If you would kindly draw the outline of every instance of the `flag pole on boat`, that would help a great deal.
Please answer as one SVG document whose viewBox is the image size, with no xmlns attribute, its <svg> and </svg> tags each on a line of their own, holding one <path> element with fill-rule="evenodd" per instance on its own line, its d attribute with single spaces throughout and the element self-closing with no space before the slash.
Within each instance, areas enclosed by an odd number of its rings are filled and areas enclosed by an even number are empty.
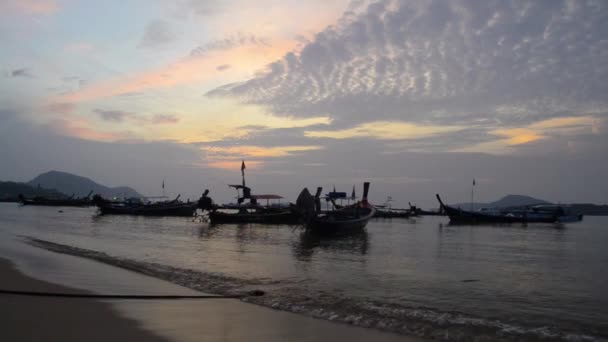
<svg viewBox="0 0 608 342">
<path fill-rule="evenodd" d="M 471 196 L 470 211 L 473 211 L 474 201 L 474 190 L 476 183 L 475 179 L 473 179 L 471 192 Z"/>
<path fill-rule="evenodd" d="M 246 168 L 244 161 L 243 159 L 241 167 L 242 175 L 242 185 L 244 189 L 246 185 L 245 183 L 245 180 L 244 171 Z"/>
</svg>

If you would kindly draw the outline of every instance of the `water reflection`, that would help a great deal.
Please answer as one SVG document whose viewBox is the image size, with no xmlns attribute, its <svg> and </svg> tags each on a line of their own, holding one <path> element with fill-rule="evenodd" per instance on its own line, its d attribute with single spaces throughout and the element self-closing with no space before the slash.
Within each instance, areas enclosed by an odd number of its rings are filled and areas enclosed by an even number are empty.
<svg viewBox="0 0 608 342">
<path fill-rule="evenodd" d="M 204 224 L 199 227 L 198 232 L 198 237 L 199 239 L 208 240 L 220 232 L 221 225 L 208 224 Z"/>
<path fill-rule="evenodd" d="M 324 236 L 312 233 L 309 231 L 304 231 L 299 235 L 299 239 L 292 244 L 292 250 L 295 257 L 301 261 L 310 261 L 313 256 L 317 251 L 322 250 L 333 252 L 345 253 L 359 255 L 367 255 L 369 248 L 369 238 L 366 230 L 359 231 L 344 235 Z"/>
</svg>

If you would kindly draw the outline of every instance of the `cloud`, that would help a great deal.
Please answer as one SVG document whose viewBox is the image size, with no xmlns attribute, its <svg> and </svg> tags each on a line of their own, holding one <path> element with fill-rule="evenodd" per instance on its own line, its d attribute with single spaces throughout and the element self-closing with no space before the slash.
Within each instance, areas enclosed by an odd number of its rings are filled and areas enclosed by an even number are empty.
<svg viewBox="0 0 608 342">
<path fill-rule="evenodd" d="M 104 121 L 116 123 L 121 123 L 127 120 L 139 124 L 150 124 L 154 125 L 173 124 L 178 123 L 180 119 L 176 115 L 170 114 L 158 114 L 150 116 L 139 115 L 134 113 L 120 110 L 111 110 L 95 109 L 93 112 L 95 113 Z"/>
<path fill-rule="evenodd" d="M 61 114 L 66 114 L 71 113 L 75 109 L 75 105 L 72 103 L 68 103 L 64 102 L 62 103 L 53 103 L 49 104 L 44 108 L 47 110 L 52 113 Z"/>
<path fill-rule="evenodd" d="M 217 65 L 216 70 L 221 71 L 223 71 L 228 69 L 232 66 L 228 64 L 223 64 L 218 66 Z"/>
<path fill-rule="evenodd" d="M 176 116 L 171 114 L 157 114 L 148 119 L 144 119 L 146 121 L 153 124 L 173 124 L 178 123 L 180 119 Z"/>
<path fill-rule="evenodd" d="M 134 137 L 128 132 L 104 131 L 91 126 L 89 123 L 83 120 L 73 119 L 55 119 L 46 125 L 48 129 L 56 134 L 69 137 L 76 137 L 81 139 L 99 141 L 114 141 L 127 139 Z"/>
<path fill-rule="evenodd" d="M 163 47 L 169 44 L 175 40 L 176 36 L 172 30 L 169 23 L 161 19 L 155 19 L 148 23 L 145 29 L 144 34 L 139 44 L 139 47 L 148 48 L 152 48 Z"/>
<path fill-rule="evenodd" d="M 266 39 L 257 37 L 252 34 L 245 34 L 239 31 L 239 33 L 229 36 L 225 38 L 213 41 L 197 47 L 190 52 L 190 56 L 203 56 L 210 52 L 215 51 L 220 51 L 233 49 L 240 46 L 270 46 L 269 41 Z"/>
<path fill-rule="evenodd" d="M 352 15 L 340 25 L 322 31 L 300 51 L 290 53 L 268 66 L 266 71 L 247 81 L 225 85 L 208 92 L 207 96 L 224 96 L 238 98 L 244 103 L 263 105 L 276 114 L 299 117 L 329 115 L 337 128 L 348 128 L 368 122 L 397 120 L 411 123 L 441 125 L 473 125 L 490 130 L 499 126 L 514 127 L 552 118 L 602 112 L 608 107 L 608 81 L 608 27 L 604 24 L 608 18 L 608 3 L 567 1 L 559 2 L 472 1 L 468 0 L 447 1 L 429 0 L 425 1 L 383 1 L 371 4 L 362 14 Z"/>
<path fill-rule="evenodd" d="M 14 11 L 27 14 L 46 15 L 54 14 L 58 10 L 59 6 L 56 0 L 4 0 L 0 5 L 0 11 L 6 13 L 10 11 Z"/>
<path fill-rule="evenodd" d="M 76 42 L 74 43 L 70 43 L 64 46 L 64 50 L 71 53 L 75 53 L 82 54 L 91 52 L 94 48 L 93 44 L 86 42 Z"/>
<path fill-rule="evenodd" d="M 95 109 L 94 111 L 102 120 L 112 122 L 122 122 L 126 119 L 135 117 L 134 113 L 127 112 L 119 110 L 107 110 Z"/>
<path fill-rule="evenodd" d="M 16 69 L 11 71 L 10 74 L 11 77 L 22 77 L 29 78 L 33 77 L 33 76 L 28 68 L 19 68 L 21 69 Z"/>
</svg>

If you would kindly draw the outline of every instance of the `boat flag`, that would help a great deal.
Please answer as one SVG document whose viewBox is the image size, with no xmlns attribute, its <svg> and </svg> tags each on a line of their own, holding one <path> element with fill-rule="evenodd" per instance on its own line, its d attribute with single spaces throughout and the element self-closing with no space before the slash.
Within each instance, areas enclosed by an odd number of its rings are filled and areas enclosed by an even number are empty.
<svg viewBox="0 0 608 342">
<path fill-rule="evenodd" d="M 163 179 L 162 184 L 162 189 L 166 188 L 165 187 L 165 179 Z"/>
<path fill-rule="evenodd" d="M 474 178 L 473 180 L 473 186 L 477 185 L 476 184 L 476 182 Z"/>
<path fill-rule="evenodd" d="M 241 168 L 242 173 L 244 174 L 244 170 L 246 169 L 246 167 L 243 159 L 242 163 Z"/>
</svg>

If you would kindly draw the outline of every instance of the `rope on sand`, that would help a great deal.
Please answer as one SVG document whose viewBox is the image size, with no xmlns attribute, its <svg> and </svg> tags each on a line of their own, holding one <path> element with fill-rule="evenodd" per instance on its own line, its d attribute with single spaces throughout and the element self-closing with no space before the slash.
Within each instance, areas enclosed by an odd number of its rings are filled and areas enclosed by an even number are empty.
<svg viewBox="0 0 608 342">
<path fill-rule="evenodd" d="M 230 295 L 122 295 L 100 294 L 83 294 L 65 293 L 47 292 L 27 291 L 5 290 L 0 288 L 0 294 L 17 295 L 24 296 L 47 297 L 74 298 L 108 299 L 119 299 L 142 300 L 169 300 L 192 299 L 239 299 L 252 296 L 261 296 L 265 294 L 264 291 L 258 290 L 250 291 L 244 294 Z"/>
</svg>

